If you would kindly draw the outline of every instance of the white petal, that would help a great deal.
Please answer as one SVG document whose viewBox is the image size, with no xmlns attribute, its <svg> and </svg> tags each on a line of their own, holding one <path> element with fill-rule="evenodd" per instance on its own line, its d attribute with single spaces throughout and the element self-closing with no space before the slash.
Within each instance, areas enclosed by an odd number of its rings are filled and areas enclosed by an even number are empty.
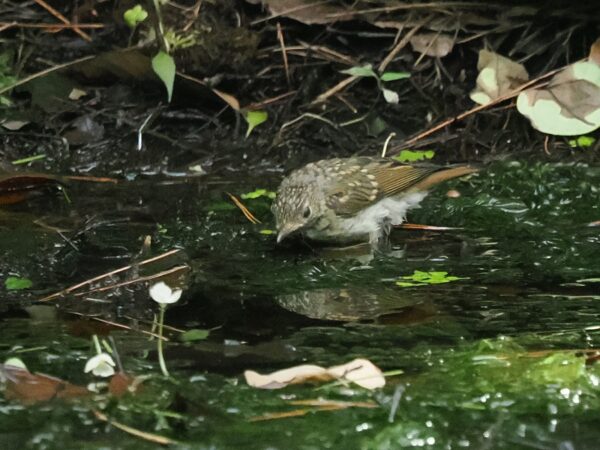
<svg viewBox="0 0 600 450">
<path fill-rule="evenodd" d="M 173 303 L 177 302 L 180 298 L 182 294 L 182 290 L 181 289 L 177 289 L 173 291 L 169 301 L 166 303 Z"/>
<path fill-rule="evenodd" d="M 158 282 L 150 287 L 149 292 L 153 300 L 159 303 L 166 303 L 171 295 L 171 289 L 166 283 L 162 282 Z"/>
<path fill-rule="evenodd" d="M 182 293 L 182 289 L 172 290 L 165 282 L 158 282 L 150 287 L 149 292 L 153 300 L 161 304 L 167 304 L 174 303 L 179 300 Z"/>
<path fill-rule="evenodd" d="M 92 373 L 96 376 L 104 377 L 108 377 L 112 376 L 115 372 L 114 368 L 110 365 L 104 362 L 100 364 L 92 370 Z"/>
<path fill-rule="evenodd" d="M 96 375 L 96 369 L 100 366 L 107 366 L 114 371 L 113 367 L 115 366 L 115 362 L 113 360 L 111 356 L 106 353 L 101 353 L 94 356 L 88 360 L 83 371 L 87 373 L 91 371 Z"/>
</svg>

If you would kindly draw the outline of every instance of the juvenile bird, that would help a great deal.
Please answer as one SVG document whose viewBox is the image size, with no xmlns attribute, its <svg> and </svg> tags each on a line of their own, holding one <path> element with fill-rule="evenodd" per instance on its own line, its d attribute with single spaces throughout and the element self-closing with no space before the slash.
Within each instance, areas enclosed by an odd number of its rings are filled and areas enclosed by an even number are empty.
<svg viewBox="0 0 600 450">
<path fill-rule="evenodd" d="M 416 207 L 427 194 L 427 189 L 443 181 L 475 172 L 475 168 L 468 166 L 443 167 L 431 165 L 404 165 L 388 159 L 369 157 L 353 157 L 322 160 L 309 164 L 292 172 L 282 181 L 272 208 L 276 221 L 278 243 L 292 234 L 301 234 L 314 241 L 344 244 L 368 240 L 374 247 L 386 239 L 391 226 L 401 224 L 405 219 L 407 210 Z"/>
</svg>

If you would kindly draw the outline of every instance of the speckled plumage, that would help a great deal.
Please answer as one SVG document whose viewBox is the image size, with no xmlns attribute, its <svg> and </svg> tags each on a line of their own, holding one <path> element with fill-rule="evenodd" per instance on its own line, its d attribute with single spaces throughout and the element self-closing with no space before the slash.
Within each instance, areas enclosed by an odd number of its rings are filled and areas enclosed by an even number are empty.
<svg viewBox="0 0 600 450">
<path fill-rule="evenodd" d="M 407 210 L 418 205 L 426 195 L 426 190 L 433 185 L 448 179 L 474 172 L 473 168 L 467 166 L 443 167 L 428 165 L 402 165 L 386 159 L 366 157 L 352 157 L 323 160 L 309 164 L 290 173 L 281 183 L 273 208 L 276 221 L 279 242 L 292 233 L 301 233 L 310 239 L 317 241 L 341 243 L 355 242 L 368 239 L 373 245 L 388 235 L 390 225 L 398 225 L 404 221 Z"/>
</svg>

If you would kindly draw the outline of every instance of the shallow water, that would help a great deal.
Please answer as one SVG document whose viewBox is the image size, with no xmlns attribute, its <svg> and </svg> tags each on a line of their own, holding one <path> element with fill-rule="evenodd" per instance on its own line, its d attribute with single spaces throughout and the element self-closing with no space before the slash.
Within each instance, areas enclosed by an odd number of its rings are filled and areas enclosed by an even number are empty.
<svg viewBox="0 0 600 450">
<path fill-rule="evenodd" d="M 150 376 L 139 394 L 117 399 L 107 396 L 24 405 L 16 400 L 0 399 L 0 431 L 5 448 L 142 448 L 155 446 L 96 420 L 89 409 L 100 409 L 119 422 L 178 440 L 180 448 L 310 449 L 333 448 L 387 448 L 594 449 L 600 437 L 599 369 L 581 351 L 600 347 L 600 287 L 600 228 L 592 224 L 600 219 L 600 169 L 583 165 L 497 163 L 467 180 L 454 180 L 437 189 L 409 217 L 410 222 L 456 228 L 444 232 L 396 230 L 393 253 L 372 255 L 362 249 L 322 250 L 301 242 L 276 247 L 274 235 L 262 233 L 273 228 L 268 197 L 243 202 L 264 223 L 253 226 L 229 200 L 225 192 L 238 195 L 259 188 L 275 189 L 278 179 L 270 177 L 251 179 L 242 174 L 226 178 L 144 179 L 116 185 L 80 185 L 68 187 L 71 205 L 59 198 L 14 207 L 0 228 L 1 274 L 31 278 L 32 290 L 3 292 L 0 359 L 18 355 L 29 368 L 84 385 L 93 380 L 82 369 L 91 354 L 90 333 L 111 333 L 128 374 Z M 29 309 L 34 300 L 67 286 L 130 263 L 149 233 L 153 241 L 151 255 L 182 247 L 178 262 L 190 265 L 184 298 L 167 310 L 167 324 L 182 329 L 212 329 L 208 340 L 186 343 L 171 341 L 165 347 L 170 380 L 159 375 L 154 342 L 136 330 L 122 330 L 78 317 L 74 312 L 148 330 L 156 308 L 143 286 L 130 286 L 77 299 L 67 298 L 44 304 L 45 309 Z M 336 365 L 356 357 L 366 357 L 386 371 L 400 369 L 405 373 L 388 378 L 385 389 L 372 393 L 346 386 L 298 386 L 263 392 L 247 387 L 241 375 L 246 368 L 265 372 L 302 363 Z M 373 401 L 378 407 L 309 412 L 303 416 L 255 422 L 253 418 L 300 409 L 289 400 L 321 398 L 356 402 Z M 401 287 L 395 281 L 416 271 L 443 272 L 461 278 L 448 283 Z M 452 187 L 460 192 L 460 198 L 447 198 L 445 192 Z M 41 219 L 45 227 L 31 223 Z"/>
</svg>

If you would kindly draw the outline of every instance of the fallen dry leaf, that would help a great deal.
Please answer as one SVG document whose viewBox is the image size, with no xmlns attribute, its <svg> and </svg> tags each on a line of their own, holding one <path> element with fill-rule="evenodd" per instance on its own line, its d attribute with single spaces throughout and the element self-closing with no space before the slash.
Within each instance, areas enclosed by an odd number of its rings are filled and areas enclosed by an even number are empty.
<svg viewBox="0 0 600 450">
<path fill-rule="evenodd" d="M 346 364 L 330 367 L 327 371 L 340 380 L 345 380 L 353 382 L 364 388 L 372 390 L 383 387 L 385 384 L 385 379 L 380 369 L 368 360 L 364 359 L 356 359 Z"/>
<path fill-rule="evenodd" d="M 528 89 L 520 93 L 517 99 L 517 110 L 529 119 L 533 127 L 542 132 L 553 135 L 569 136 L 589 133 L 600 127 L 600 66 L 592 60 L 575 63 L 569 66 L 552 78 L 547 87 L 538 89 Z"/>
<path fill-rule="evenodd" d="M 328 3 L 322 0 L 262 0 L 261 3 L 268 8 L 272 16 L 280 16 L 287 17 L 308 25 L 315 24 L 325 24 L 340 21 L 351 20 L 354 16 L 354 12 L 350 9 Z M 259 1 L 253 0 L 246 0 L 250 3 L 259 3 Z"/>
<path fill-rule="evenodd" d="M 380 369 L 368 360 L 358 358 L 346 364 L 325 368 L 315 365 L 301 365 L 285 369 L 268 374 L 262 375 L 254 371 L 248 370 L 244 372 L 245 379 L 250 386 L 263 389 L 279 389 L 292 384 L 296 384 L 308 382 L 321 382 L 335 380 L 352 382 L 367 389 L 375 389 L 385 386 L 385 379 Z"/>
<path fill-rule="evenodd" d="M 6 205 L 18 203 L 34 197 L 57 192 L 60 188 L 62 184 L 58 177 L 54 177 L 49 175 L 37 174 L 14 173 L 0 174 L 0 205 Z"/>
<path fill-rule="evenodd" d="M 26 404 L 30 404 L 47 401 L 57 398 L 65 399 L 83 396 L 92 394 L 88 389 L 82 386 L 78 386 L 57 378 L 48 375 L 30 372 L 26 369 L 19 367 L 4 364 L 0 364 L 0 375 L 6 380 L 5 385 L 5 395 L 7 399 L 14 399 Z"/>
<path fill-rule="evenodd" d="M 140 387 L 143 378 L 134 377 L 123 372 L 116 372 L 112 377 L 109 383 L 109 390 L 110 394 L 116 397 L 120 397 L 128 393 L 133 393 L 137 392 Z"/>
<path fill-rule="evenodd" d="M 524 66 L 496 53 L 485 50 L 481 50 L 479 54 L 478 66 L 479 74 L 476 81 L 476 87 L 470 94 L 470 98 L 477 103 L 483 105 L 510 92 L 528 80 L 529 76 Z"/>
<path fill-rule="evenodd" d="M 412 36 L 409 41 L 414 51 L 425 54 L 425 55 L 435 57 L 443 57 L 447 55 L 452 51 L 454 44 L 454 39 L 451 35 L 436 33 L 420 33 Z"/>
</svg>

